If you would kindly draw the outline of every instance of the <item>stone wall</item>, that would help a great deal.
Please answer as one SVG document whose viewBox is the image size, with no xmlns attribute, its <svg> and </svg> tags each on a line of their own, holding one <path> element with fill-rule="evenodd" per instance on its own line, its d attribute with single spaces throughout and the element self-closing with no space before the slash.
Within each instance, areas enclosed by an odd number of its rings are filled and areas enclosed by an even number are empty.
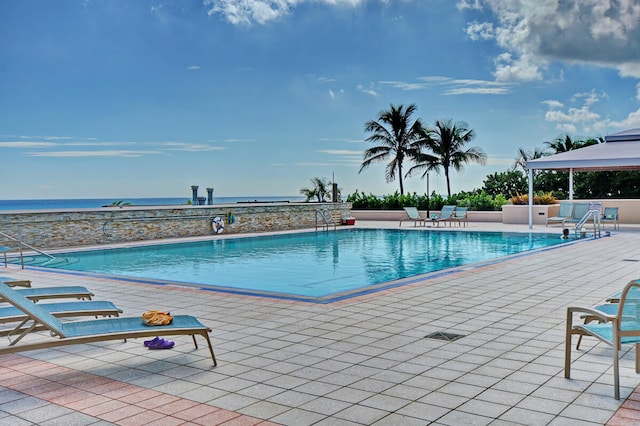
<svg viewBox="0 0 640 426">
<path fill-rule="evenodd" d="M 327 209 L 338 225 L 342 224 L 342 218 L 349 216 L 351 203 L 244 203 L 237 204 L 202 206 L 128 206 L 93 209 L 24 211 L 0 212 L 0 231 L 25 243 L 40 249 L 46 249 L 181 237 L 205 236 L 215 234 L 212 224 L 212 218 L 219 217 L 224 220 L 224 234 L 272 231 L 312 228 L 316 227 L 316 211 Z M 228 220 L 230 213 L 235 221 L 232 225 Z"/>
</svg>

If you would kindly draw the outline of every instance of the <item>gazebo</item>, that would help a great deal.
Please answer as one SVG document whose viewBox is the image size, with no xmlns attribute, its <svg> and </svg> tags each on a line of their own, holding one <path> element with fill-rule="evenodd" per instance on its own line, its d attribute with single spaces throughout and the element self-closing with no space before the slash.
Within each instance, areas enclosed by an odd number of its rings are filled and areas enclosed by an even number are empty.
<svg viewBox="0 0 640 426">
<path fill-rule="evenodd" d="M 640 127 L 605 136 L 605 143 L 598 144 L 549 156 L 527 161 L 525 168 L 528 170 L 529 192 L 529 228 L 532 229 L 533 213 L 533 170 L 556 170 L 569 172 L 569 199 L 573 200 L 573 171 L 606 171 L 629 170 L 640 170 Z"/>
</svg>

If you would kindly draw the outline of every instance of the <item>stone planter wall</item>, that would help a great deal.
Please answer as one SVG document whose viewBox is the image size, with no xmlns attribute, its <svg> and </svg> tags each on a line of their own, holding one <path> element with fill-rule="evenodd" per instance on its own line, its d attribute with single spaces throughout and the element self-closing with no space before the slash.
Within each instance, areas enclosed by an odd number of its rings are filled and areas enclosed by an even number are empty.
<svg viewBox="0 0 640 426">
<path fill-rule="evenodd" d="M 212 223 L 213 217 L 221 217 L 224 221 L 224 234 L 273 231 L 312 228 L 316 227 L 316 211 L 320 209 L 328 209 L 336 224 L 341 225 L 342 218 L 350 215 L 351 203 L 267 203 L 245 204 L 238 204 L 203 206 L 142 206 L 110 207 L 95 209 L 26 211 L 16 212 L 0 212 L 0 231 L 39 249 L 45 249 L 181 237 L 205 236 L 214 234 Z M 228 223 L 229 212 L 234 215 L 235 223 Z"/>
</svg>

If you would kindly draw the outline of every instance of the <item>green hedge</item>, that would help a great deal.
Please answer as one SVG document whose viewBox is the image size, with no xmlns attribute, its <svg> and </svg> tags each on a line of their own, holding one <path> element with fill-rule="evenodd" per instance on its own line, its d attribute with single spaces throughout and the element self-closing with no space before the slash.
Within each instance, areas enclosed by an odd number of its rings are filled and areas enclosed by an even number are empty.
<svg viewBox="0 0 640 426">
<path fill-rule="evenodd" d="M 452 205 L 463 206 L 473 210 L 493 211 L 500 210 L 501 206 L 507 203 L 507 199 L 503 195 L 499 194 L 493 198 L 484 191 L 466 192 L 462 192 L 445 198 L 434 192 L 428 198 L 426 194 L 420 195 L 416 193 L 400 195 L 398 191 L 392 194 L 382 196 L 378 196 L 371 194 L 368 195 L 357 190 L 354 193 L 347 196 L 347 201 L 352 203 L 353 209 L 368 210 L 400 210 L 404 207 L 410 206 L 414 206 L 421 210 L 431 209 L 432 210 L 441 210 L 442 206 L 447 205 Z"/>
</svg>

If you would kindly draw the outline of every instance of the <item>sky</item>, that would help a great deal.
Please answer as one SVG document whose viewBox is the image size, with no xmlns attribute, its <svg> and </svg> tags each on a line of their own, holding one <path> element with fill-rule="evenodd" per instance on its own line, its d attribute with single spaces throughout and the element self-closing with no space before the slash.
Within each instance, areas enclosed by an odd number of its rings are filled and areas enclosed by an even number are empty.
<svg viewBox="0 0 640 426">
<path fill-rule="evenodd" d="M 191 185 L 215 188 L 215 196 L 294 196 L 316 176 L 337 182 L 344 196 L 357 191 L 383 196 L 399 189 L 398 181 L 385 182 L 385 163 L 376 164 L 359 173 L 364 151 L 374 145 L 366 140 L 365 123 L 393 105 L 417 105 L 416 117 L 428 125 L 443 119 L 463 122 L 477 134 L 468 146 L 478 146 L 489 156 L 486 165 L 470 164 L 451 174 L 452 192 L 481 188 L 486 175 L 509 170 L 520 147 L 530 151 L 567 134 L 574 139 L 597 137 L 640 126 L 640 0 L 65 0 L 7 0 L 0 2 L 0 199 L 191 197 Z M 405 180 L 405 192 L 426 193 L 427 181 L 418 175 Z M 429 191 L 446 194 L 445 175 L 429 173 Z"/>
</svg>

